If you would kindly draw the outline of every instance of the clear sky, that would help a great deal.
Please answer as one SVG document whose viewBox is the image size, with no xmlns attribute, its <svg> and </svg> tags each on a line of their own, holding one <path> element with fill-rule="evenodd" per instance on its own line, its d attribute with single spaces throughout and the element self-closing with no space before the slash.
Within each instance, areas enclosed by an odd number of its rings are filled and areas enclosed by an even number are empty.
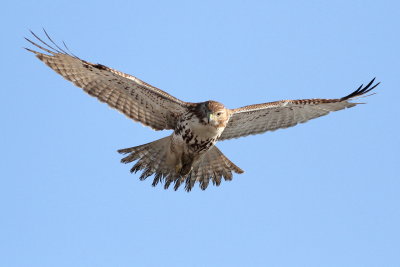
<svg viewBox="0 0 400 267">
<path fill-rule="evenodd" d="M 400 266 L 400 150 L 398 101 L 400 97 L 400 5 L 398 1 L 7 1 L 1 5 L 1 113 L 0 266 L 58 266 L 306 266 Z M 190 193 L 151 187 L 151 180 L 139 181 L 139 174 L 129 174 L 129 166 L 121 164 L 117 149 L 139 145 L 166 136 L 171 132 L 155 132 L 134 122 L 87 95 L 59 76 L 22 48 L 29 45 L 23 38 L 31 29 L 41 35 L 43 26 L 57 42 L 65 41 L 73 52 L 85 60 L 106 65 L 134 75 L 186 101 L 197 102 L 213 99 L 222 102 L 229 108 L 283 99 L 342 97 L 376 76 L 382 83 L 376 90 L 376 95 L 361 100 L 369 103 L 335 113 L 289 129 L 219 143 L 218 147 L 235 163 L 246 172 L 235 176 L 233 181 L 202 191 L 197 187 Z"/>
</svg>

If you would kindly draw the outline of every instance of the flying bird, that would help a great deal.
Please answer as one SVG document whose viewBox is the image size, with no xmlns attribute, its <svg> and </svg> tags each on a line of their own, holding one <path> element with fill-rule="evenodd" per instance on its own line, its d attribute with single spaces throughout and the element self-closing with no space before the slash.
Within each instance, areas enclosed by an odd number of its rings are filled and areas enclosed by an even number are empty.
<svg viewBox="0 0 400 267">
<path fill-rule="evenodd" d="M 85 92 L 124 114 L 129 118 L 155 130 L 173 130 L 172 134 L 161 139 L 142 145 L 118 150 L 118 152 L 126 155 L 120 162 L 127 163 L 137 162 L 131 167 L 131 172 L 141 171 L 140 181 L 154 175 L 152 186 L 163 183 L 166 190 L 173 182 L 175 191 L 184 183 L 186 191 L 190 191 L 197 181 L 202 191 L 206 189 L 211 179 L 214 185 L 219 186 L 222 180 L 232 180 L 232 172 L 240 174 L 243 170 L 230 161 L 215 145 L 219 141 L 272 131 L 279 129 L 291 127 L 325 115 L 331 112 L 353 107 L 359 103 L 348 102 L 359 97 L 364 96 L 380 84 L 375 82 L 375 78 L 365 86 L 361 85 L 358 89 L 346 96 L 334 99 L 316 99 L 286 100 L 246 106 L 234 109 L 228 109 L 221 103 L 212 100 L 196 103 L 185 102 L 133 76 L 108 67 L 101 64 L 95 64 L 81 59 L 70 52 L 64 42 L 64 47 L 58 46 L 45 31 L 47 43 L 31 32 L 36 41 L 24 38 L 40 50 L 38 51 L 26 48 L 53 70 L 78 87 L 82 88 Z"/>
</svg>

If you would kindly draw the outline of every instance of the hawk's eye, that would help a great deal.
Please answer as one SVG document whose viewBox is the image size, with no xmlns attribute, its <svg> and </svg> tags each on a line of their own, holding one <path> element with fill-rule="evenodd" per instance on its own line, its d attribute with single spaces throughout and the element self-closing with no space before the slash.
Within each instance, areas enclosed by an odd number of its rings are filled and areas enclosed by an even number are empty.
<svg viewBox="0 0 400 267">
<path fill-rule="evenodd" d="M 218 111 L 217 116 L 219 116 L 223 113 L 221 112 L 219 112 Z"/>
</svg>

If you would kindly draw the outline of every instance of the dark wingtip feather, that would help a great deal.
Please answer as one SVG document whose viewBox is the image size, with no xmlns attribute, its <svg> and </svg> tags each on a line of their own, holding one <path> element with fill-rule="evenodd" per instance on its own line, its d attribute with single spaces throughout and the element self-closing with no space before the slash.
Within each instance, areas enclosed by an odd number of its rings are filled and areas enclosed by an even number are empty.
<svg viewBox="0 0 400 267">
<path fill-rule="evenodd" d="M 64 54 L 68 54 L 68 53 L 55 43 L 51 37 L 49 35 L 45 29 L 43 27 L 43 30 L 46 36 L 50 42 L 59 50 L 55 50 L 59 52 L 60 52 Z"/>
<path fill-rule="evenodd" d="M 44 28 L 43 27 L 43 31 L 48 40 L 53 46 L 46 42 L 31 30 L 29 28 L 29 31 L 36 40 L 36 42 L 31 40 L 28 38 L 24 37 L 26 41 L 27 41 L 38 48 L 50 54 L 62 54 L 72 56 L 76 58 L 78 58 L 77 56 L 72 53 L 66 45 L 64 41 L 63 43 L 64 45 L 66 50 L 65 50 L 58 45 L 53 40 Z M 33 50 L 27 49 L 27 50 L 36 54 L 41 53 Z"/>
<path fill-rule="evenodd" d="M 372 90 L 377 87 L 380 83 L 381 82 L 379 82 L 374 85 L 373 84 L 375 81 L 376 77 L 374 77 L 364 88 L 362 84 L 357 90 L 356 90 L 350 94 L 344 97 L 340 98 L 341 101 L 345 101 L 350 99 L 364 95 Z M 372 87 L 370 86 L 373 85 Z"/>
</svg>

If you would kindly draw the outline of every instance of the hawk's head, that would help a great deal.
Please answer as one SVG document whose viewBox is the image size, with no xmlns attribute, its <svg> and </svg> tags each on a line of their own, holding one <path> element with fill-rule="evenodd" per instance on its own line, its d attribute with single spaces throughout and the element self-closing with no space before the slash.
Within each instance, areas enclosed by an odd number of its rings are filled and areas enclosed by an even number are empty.
<svg viewBox="0 0 400 267">
<path fill-rule="evenodd" d="M 218 102 L 210 100 L 202 103 L 199 103 L 196 109 L 196 114 L 200 121 L 204 124 L 212 125 L 213 126 L 218 128 L 221 127 L 226 127 L 226 125 L 229 119 L 230 115 L 230 110 L 224 107 L 224 105 Z"/>
</svg>

